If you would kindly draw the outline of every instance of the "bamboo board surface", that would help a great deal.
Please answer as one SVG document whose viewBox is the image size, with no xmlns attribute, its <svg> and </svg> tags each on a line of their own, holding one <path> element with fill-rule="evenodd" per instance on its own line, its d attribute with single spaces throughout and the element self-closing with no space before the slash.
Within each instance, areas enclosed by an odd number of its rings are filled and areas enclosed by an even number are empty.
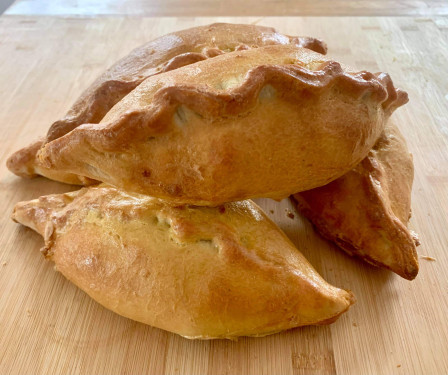
<svg viewBox="0 0 448 375">
<path fill-rule="evenodd" d="M 0 222 L 0 374 L 51 374 L 55 373 L 86 374 L 131 374 L 135 373 L 184 374 L 439 374 L 448 373 L 448 229 L 448 75 L 445 70 L 448 59 L 448 19 L 444 18 L 178 18 L 68 18 L 5 16 L 0 18 L 0 130 L 0 201 L 3 212 Z M 419 254 L 434 257 L 435 262 L 420 258 L 420 272 L 416 280 L 410 282 L 351 258 L 315 234 L 310 224 L 296 213 L 294 219 L 287 217 L 285 209 L 294 210 L 289 201 L 257 200 L 330 284 L 353 290 L 358 302 L 333 325 L 301 328 L 262 338 L 243 338 L 238 341 L 190 341 L 170 333 L 125 319 L 103 308 L 53 270 L 52 264 L 45 261 L 39 251 L 44 242 L 37 234 L 12 222 L 9 217 L 15 203 L 45 194 L 63 192 L 76 188 L 43 179 L 23 180 L 11 174 L 5 167 L 5 160 L 12 152 L 45 133 L 49 125 L 63 114 L 86 86 L 100 73 L 117 59 L 144 42 L 167 32 L 217 21 L 269 24 L 288 34 L 306 34 L 321 37 L 328 43 L 330 56 L 363 69 L 389 71 L 396 85 L 409 92 L 410 103 L 396 112 L 393 118 L 407 138 L 409 147 L 414 155 L 416 174 L 414 183 L 412 228 L 420 234 Z"/>
<path fill-rule="evenodd" d="M 100 2 L 93 0 L 16 0 L 8 10 L 6 14 L 22 15 L 95 16 L 107 15 L 158 16 L 265 16 L 404 16 L 432 16 L 448 14 L 448 4 L 446 0 L 377 0 L 373 1 L 365 0 L 268 0 L 261 1 L 257 0 L 229 0 L 223 1 L 213 0 L 104 0 Z"/>
</svg>

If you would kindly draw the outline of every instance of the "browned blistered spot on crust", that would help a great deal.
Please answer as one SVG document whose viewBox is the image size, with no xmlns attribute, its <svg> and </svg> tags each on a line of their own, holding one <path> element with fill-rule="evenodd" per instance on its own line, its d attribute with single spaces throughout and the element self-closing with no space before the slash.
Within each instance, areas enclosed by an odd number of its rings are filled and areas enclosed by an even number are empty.
<svg viewBox="0 0 448 375">
<path fill-rule="evenodd" d="M 206 57 L 211 58 L 218 56 L 224 53 L 226 53 L 218 48 L 207 47 L 203 49 L 203 53 Z"/>
<path fill-rule="evenodd" d="M 181 54 L 176 56 L 167 62 L 165 66 L 161 71 L 162 72 L 167 72 L 196 62 L 204 60 L 212 56 L 207 56 L 203 54 L 199 53 L 192 52 L 188 52 L 188 53 Z"/>
<path fill-rule="evenodd" d="M 327 52 L 327 47 L 326 43 L 319 39 L 307 37 L 289 37 L 291 38 L 291 42 L 296 44 L 299 47 L 306 48 L 322 54 L 326 54 Z"/>
</svg>

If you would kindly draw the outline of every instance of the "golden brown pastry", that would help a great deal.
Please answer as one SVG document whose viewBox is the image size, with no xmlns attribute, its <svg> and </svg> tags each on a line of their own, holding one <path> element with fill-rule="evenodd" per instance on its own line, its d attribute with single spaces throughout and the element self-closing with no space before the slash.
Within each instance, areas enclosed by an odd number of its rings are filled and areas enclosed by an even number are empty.
<svg viewBox="0 0 448 375">
<path fill-rule="evenodd" d="M 38 162 L 37 155 L 39 150 L 45 142 L 45 139 L 40 139 L 17 151 L 8 158 L 7 163 L 8 168 L 17 175 L 21 177 L 28 178 L 36 177 L 36 176 L 41 175 L 53 180 L 75 185 L 87 185 L 96 184 L 99 182 L 89 178 L 58 170 L 55 170 L 51 168 L 45 168 L 42 164 Z"/>
<path fill-rule="evenodd" d="M 126 193 L 115 188 L 101 185 L 65 194 L 44 196 L 38 199 L 17 204 L 13 214 L 14 220 L 30 227 L 45 237 L 44 255 L 55 262 L 57 270 L 101 304 L 120 315 L 191 338 L 231 338 L 239 336 L 262 336 L 298 326 L 331 323 L 353 303 L 352 293 L 331 286 L 324 281 L 275 224 L 251 201 L 230 203 L 214 208 L 182 206 L 173 207 L 157 199 L 142 195 Z"/>
<path fill-rule="evenodd" d="M 284 198 L 293 193 L 324 185 L 347 172 L 362 160 L 373 146 L 383 130 L 385 122 L 394 109 L 407 101 L 406 93 L 395 89 L 388 75 L 383 73 L 354 72 L 324 56 L 306 49 L 289 46 L 268 46 L 256 49 L 232 52 L 147 79 L 112 108 L 99 124 L 86 124 L 47 144 L 40 151 L 40 158 L 45 167 L 80 175 L 112 184 L 126 190 L 139 192 L 176 202 L 200 205 L 215 205 L 225 202 L 257 197 Z"/>
<path fill-rule="evenodd" d="M 45 140 L 40 140 L 14 153 L 7 161 L 8 168 L 14 173 L 23 177 L 34 177 L 39 174 L 55 180 L 73 184 L 90 184 L 91 180 L 58 170 L 46 168 L 39 163 L 36 154 L 42 144 L 62 136 L 84 123 L 98 123 L 113 106 L 148 77 L 225 53 L 230 51 L 257 47 L 274 44 L 290 44 L 295 46 L 308 48 L 320 53 L 326 54 L 326 44 L 317 38 L 287 36 L 279 33 L 273 28 L 251 25 L 226 24 L 222 23 L 192 28 L 176 32 L 158 38 L 136 49 L 115 64 L 99 77 L 77 100 L 64 118 L 55 122 L 50 128 Z"/>
<path fill-rule="evenodd" d="M 416 235 L 408 230 L 407 226 L 411 211 L 411 193 L 413 177 L 413 168 L 412 155 L 408 152 L 405 140 L 395 125 L 389 124 L 374 148 L 362 162 L 351 171 L 328 185 L 294 195 L 293 199 L 297 204 L 298 208 L 314 225 L 323 236 L 333 241 L 349 254 L 358 256 L 374 265 L 391 270 L 404 278 L 411 280 L 415 278 L 418 272 L 418 261 L 416 249 L 418 242 Z"/>
</svg>

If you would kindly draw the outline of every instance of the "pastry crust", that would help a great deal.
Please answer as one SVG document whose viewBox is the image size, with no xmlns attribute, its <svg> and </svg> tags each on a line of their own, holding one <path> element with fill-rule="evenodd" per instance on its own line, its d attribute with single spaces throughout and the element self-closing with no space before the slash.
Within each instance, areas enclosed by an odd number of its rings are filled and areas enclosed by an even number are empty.
<svg viewBox="0 0 448 375">
<path fill-rule="evenodd" d="M 120 315 L 191 338 L 232 338 L 240 336 L 261 336 L 304 325 L 331 323 L 355 301 L 351 293 L 332 286 L 324 281 L 275 224 L 251 201 L 230 203 L 214 208 L 184 206 L 173 207 L 160 200 L 143 195 L 127 193 L 111 187 L 102 185 L 65 194 L 45 196 L 35 200 L 16 204 L 13 219 L 39 232 L 45 239 L 44 256 L 55 262 L 57 270 L 101 304 Z"/>
<path fill-rule="evenodd" d="M 215 205 L 225 202 L 257 197 L 284 198 L 293 193 L 323 185 L 346 173 L 362 160 L 373 146 L 383 130 L 385 122 L 393 110 L 407 101 L 407 94 L 394 88 L 389 76 L 383 73 L 355 72 L 324 56 L 306 49 L 289 46 L 268 46 L 256 49 L 233 52 L 149 78 L 113 107 L 99 124 L 86 124 L 47 144 L 41 149 L 39 157 L 45 167 L 85 176 L 112 184 L 126 190 L 139 192 L 176 202 L 203 205 Z"/>
<path fill-rule="evenodd" d="M 24 178 L 33 178 L 41 175 L 53 180 L 75 185 L 84 185 L 86 186 L 99 183 L 99 182 L 86 177 L 64 172 L 64 171 L 55 170 L 51 168 L 45 168 L 38 160 L 37 156 L 38 152 L 44 143 L 45 139 L 39 139 L 26 147 L 17 151 L 8 158 L 7 163 L 7 167 L 17 175 Z"/>
<path fill-rule="evenodd" d="M 415 233 L 408 230 L 407 226 L 411 210 L 411 193 L 413 178 L 413 168 L 412 155 L 408 152 L 405 140 L 395 125 L 389 124 L 374 148 L 362 162 L 351 171 L 328 185 L 293 195 L 293 199 L 297 204 L 298 208 L 314 225 L 321 234 L 335 243 L 349 254 L 357 256 L 374 265 L 391 270 L 404 278 L 411 280 L 415 278 L 418 272 L 418 260 L 416 248 L 418 241 Z"/>
<path fill-rule="evenodd" d="M 316 38 L 287 36 L 279 33 L 273 28 L 260 26 L 218 23 L 175 32 L 158 38 L 136 49 L 115 64 L 105 72 L 83 93 L 64 117 L 51 125 L 45 140 L 39 140 L 13 154 L 7 161 L 8 168 L 17 175 L 23 177 L 33 177 L 37 175 L 42 175 L 55 180 L 72 184 L 89 184 L 93 182 L 83 177 L 41 166 L 35 154 L 42 144 L 61 137 L 77 127 L 85 123 L 98 123 L 113 106 L 148 77 L 175 69 L 231 51 L 253 48 L 276 44 L 285 44 L 312 49 L 317 52 L 325 54 L 327 49 L 325 43 Z"/>
</svg>

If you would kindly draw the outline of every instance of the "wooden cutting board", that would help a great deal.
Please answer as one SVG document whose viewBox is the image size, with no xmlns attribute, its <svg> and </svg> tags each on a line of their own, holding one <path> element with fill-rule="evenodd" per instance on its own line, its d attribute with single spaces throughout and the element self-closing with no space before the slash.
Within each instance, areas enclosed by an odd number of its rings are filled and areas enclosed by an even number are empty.
<svg viewBox="0 0 448 375">
<path fill-rule="evenodd" d="M 50 193 L 64 192 L 76 188 L 42 179 L 23 180 L 6 171 L 5 162 L 8 155 L 44 133 L 52 121 L 60 117 L 86 86 L 111 63 L 145 41 L 174 30 L 218 21 L 214 18 L 67 18 L 4 16 L 0 18 L 0 130 L 0 200 L 3 213 L 0 220 L 0 374 L 50 374 L 54 373 L 87 374 L 124 374 L 143 373 L 166 374 L 269 374 L 440 374 L 448 372 L 448 172 L 448 19 L 371 18 L 226 18 L 219 21 L 255 23 L 274 26 L 284 33 L 313 35 L 323 38 L 329 44 L 329 54 L 346 63 L 368 70 L 389 72 L 397 86 L 404 88 L 410 94 L 410 103 L 396 112 L 394 119 L 406 137 L 415 160 L 416 174 L 413 195 L 413 218 L 410 226 L 420 234 L 419 254 L 434 257 L 434 262 L 421 257 L 420 273 L 415 281 L 410 282 L 351 258 L 318 236 L 308 222 L 295 213 L 294 219 L 287 216 L 285 210 L 295 211 L 289 201 L 258 201 L 330 284 L 353 290 L 358 302 L 333 325 L 298 329 L 263 338 L 243 338 L 238 341 L 190 341 L 170 333 L 125 319 L 103 308 L 53 270 L 53 266 L 38 253 L 43 241 L 37 234 L 12 222 L 8 217 L 15 203 Z"/>
</svg>

